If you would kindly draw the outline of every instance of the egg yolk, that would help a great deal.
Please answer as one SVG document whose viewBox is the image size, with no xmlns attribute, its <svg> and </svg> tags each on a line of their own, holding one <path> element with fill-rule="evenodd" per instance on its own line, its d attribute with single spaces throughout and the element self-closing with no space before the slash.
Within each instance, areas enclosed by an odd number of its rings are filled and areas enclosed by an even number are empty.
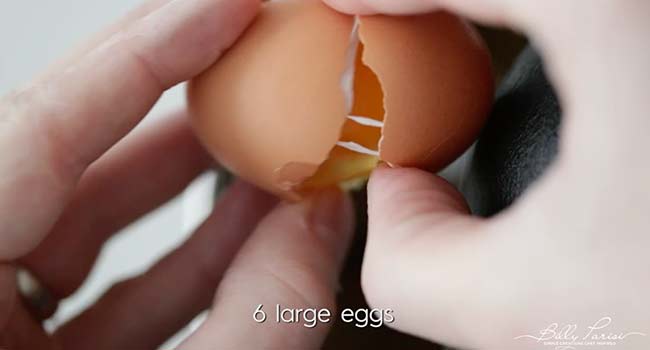
<svg viewBox="0 0 650 350">
<path fill-rule="evenodd" d="M 345 187 L 353 186 L 361 181 L 365 181 L 377 164 L 379 160 L 378 148 L 385 111 L 383 91 L 377 75 L 362 61 L 363 49 L 363 44 L 359 43 L 357 49 L 353 84 L 354 98 L 350 113 L 342 129 L 339 141 L 330 153 L 328 159 L 321 164 L 317 172 L 300 186 L 302 190 L 306 190 L 338 185 Z"/>
</svg>

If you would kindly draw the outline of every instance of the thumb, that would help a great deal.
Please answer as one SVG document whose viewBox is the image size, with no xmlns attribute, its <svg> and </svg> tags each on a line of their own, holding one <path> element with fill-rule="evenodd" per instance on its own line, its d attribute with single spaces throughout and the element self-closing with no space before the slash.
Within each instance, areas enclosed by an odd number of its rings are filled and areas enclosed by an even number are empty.
<svg viewBox="0 0 650 350">
<path fill-rule="evenodd" d="M 319 349 L 322 344 L 334 318 L 339 277 L 352 236 L 354 225 L 354 211 L 350 196 L 333 189 L 319 193 L 300 203 L 281 204 L 263 220 L 238 254 L 221 284 L 210 316 L 203 326 L 180 348 L 185 349 Z M 314 310 L 325 310 L 329 315 L 325 321 L 315 319 Z M 304 312 L 294 321 L 280 321 L 297 310 Z"/>
<path fill-rule="evenodd" d="M 469 210 L 461 194 L 442 178 L 423 171 L 412 169 L 391 169 L 385 167 L 375 170 L 368 185 L 369 214 L 369 230 L 362 274 L 362 282 L 365 296 L 372 307 L 393 310 L 395 321 L 392 326 L 404 332 L 451 345 L 470 348 L 484 347 L 495 334 L 485 336 L 475 329 L 482 319 L 491 324 L 490 331 L 498 329 L 494 315 L 504 314 L 509 301 L 505 300 L 504 285 L 498 286 L 493 282 L 507 261 L 505 249 L 509 249 L 510 244 L 501 244 L 502 220 L 485 220 L 467 215 Z M 502 338 L 503 334 L 498 334 L 496 339 Z"/>
<path fill-rule="evenodd" d="M 419 217 L 426 216 L 431 218 L 435 217 L 441 219 L 448 218 L 465 219 L 472 220 L 467 216 L 469 209 L 463 197 L 452 185 L 442 178 L 421 170 L 405 168 L 392 169 L 387 166 L 383 165 L 376 169 L 372 176 L 368 186 L 369 196 L 369 215 L 382 225 L 417 224 L 412 222 Z M 390 213 L 390 215 L 383 215 L 383 213 Z"/>
</svg>

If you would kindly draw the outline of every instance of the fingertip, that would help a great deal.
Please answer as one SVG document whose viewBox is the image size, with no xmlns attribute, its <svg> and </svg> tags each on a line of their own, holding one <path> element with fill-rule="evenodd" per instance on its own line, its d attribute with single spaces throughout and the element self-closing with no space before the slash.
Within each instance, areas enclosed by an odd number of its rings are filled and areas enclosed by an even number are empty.
<svg viewBox="0 0 650 350">
<path fill-rule="evenodd" d="M 425 188 L 429 188 L 434 185 L 435 180 L 433 174 L 414 168 L 393 168 L 383 163 L 375 169 L 371 175 L 368 187 L 369 196 L 384 198 L 389 198 L 396 194 L 406 191 L 417 190 Z"/>
<path fill-rule="evenodd" d="M 354 0 L 350 1 L 346 0 L 323 0 L 325 4 L 340 12 L 348 14 L 367 15 L 376 13 L 372 7 L 368 6 L 366 2 L 358 0 Z"/>
<path fill-rule="evenodd" d="M 435 0 L 401 0 L 397 1 L 389 0 L 322 0 L 329 6 L 341 12 L 356 15 L 372 15 L 376 14 L 397 15 L 409 15 L 429 12 L 440 8 L 439 1 Z"/>
<path fill-rule="evenodd" d="M 398 222 L 406 221 L 416 216 L 441 213 L 459 213 L 466 214 L 469 210 L 464 198 L 449 182 L 438 176 L 422 170 L 410 168 L 391 168 L 383 166 L 376 169 L 371 176 L 368 186 L 368 209 L 370 222 L 384 222 L 389 219 Z"/>
</svg>

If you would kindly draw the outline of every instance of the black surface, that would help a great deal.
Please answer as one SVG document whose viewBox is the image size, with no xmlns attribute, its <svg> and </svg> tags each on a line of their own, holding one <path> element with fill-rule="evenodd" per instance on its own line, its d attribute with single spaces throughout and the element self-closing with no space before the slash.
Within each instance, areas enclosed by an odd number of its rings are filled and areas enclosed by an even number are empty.
<svg viewBox="0 0 650 350">
<path fill-rule="evenodd" d="M 478 141 L 461 189 L 474 213 L 483 216 L 491 216 L 506 208 L 530 186 L 544 171 L 553 160 L 558 151 L 558 131 L 561 119 L 561 113 L 556 96 L 544 73 L 541 59 L 529 46 L 521 54 L 511 70 L 504 79 L 497 92 L 497 99 L 490 119 Z"/>
</svg>

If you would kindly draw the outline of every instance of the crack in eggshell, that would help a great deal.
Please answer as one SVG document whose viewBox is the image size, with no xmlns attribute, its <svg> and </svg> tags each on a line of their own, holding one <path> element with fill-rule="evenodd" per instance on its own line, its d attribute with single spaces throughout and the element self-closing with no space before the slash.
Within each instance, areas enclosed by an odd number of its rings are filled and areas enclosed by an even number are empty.
<svg viewBox="0 0 650 350">
<path fill-rule="evenodd" d="M 345 102 L 345 106 L 348 113 L 341 116 L 341 121 L 336 139 L 331 142 L 331 146 L 327 153 L 316 163 L 292 162 L 288 163 L 274 171 L 274 181 L 278 188 L 284 192 L 292 199 L 299 199 L 300 197 L 297 192 L 302 184 L 317 174 L 319 169 L 330 157 L 342 135 L 344 126 L 347 120 L 350 111 L 354 102 L 354 93 L 355 59 L 359 44 L 358 29 L 358 20 L 355 15 L 353 25 L 350 34 L 348 48 L 346 54 L 346 64 L 342 72 L 340 72 L 341 82 L 340 92 Z"/>
<path fill-rule="evenodd" d="M 319 165 L 325 161 L 338 140 L 347 117 L 345 96 L 340 88 L 341 76 L 345 70 L 345 58 L 348 53 L 348 43 L 354 24 L 354 17 L 334 11 L 318 0 L 284 0 L 265 3 L 255 20 L 240 39 L 224 53 L 218 62 L 192 80 L 188 89 L 188 103 L 192 116 L 192 126 L 204 146 L 223 165 L 242 178 L 264 189 L 284 197 L 290 196 L 283 189 L 294 187 L 297 183 L 315 173 Z"/>
<path fill-rule="evenodd" d="M 393 166 L 410 166 L 433 171 L 459 155 L 474 140 L 483 124 L 493 97 L 488 75 L 489 57 L 483 48 L 470 41 L 481 41 L 449 14 L 430 14 L 406 18 L 379 16 L 355 17 L 335 12 L 318 0 L 283 0 L 266 3 L 255 21 L 233 47 L 226 51 L 219 61 L 192 81 L 188 89 L 188 101 L 193 127 L 204 146 L 221 164 L 251 183 L 286 198 L 297 199 L 308 191 L 369 174 L 379 159 Z M 350 115 L 374 119 L 378 122 L 370 126 L 356 122 Z M 380 155 L 355 152 L 353 142 Z"/>
<path fill-rule="evenodd" d="M 380 161 L 384 161 L 382 154 L 382 146 L 384 139 L 384 131 L 386 127 L 388 112 L 386 101 L 386 90 L 384 87 L 384 83 L 381 76 L 379 75 L 368 61 L 368 57 L 369 53 L 368 46 L 364 38 L 364 35 L 362 30 L 363 24 L 363 20 L 357 15 L 358 31 L 358 38 L 360 43 L 364 45 L 365 49 L 362 56 L 362 63 L 374 74 L 377 79 L 380 88 L 382 92 L 382 101 L 383 109 L 384 113 L 382 117 L 382 125 L 380 128 L 380 137 L 377 145 L 378 151 L 378 157 Z M 389 166 L 393 167 L 393 164 L 388 163 Z"/>
<path fill-rule="evenodd" d="M 381 100 L 382 110 L 381 121 L 374 121 L 377 123 L 360 122 L 357 118 L 363 118 L 372 119 L 364 116 L 360 117 L 345 116 L 362 125 L 368 125 L 380 128 L 380 136 L 376 146 L 378 150 L 372 154 L 363 146 L 352 141 L 344 141 L 343 138 L 345 123 L 341 124 L 338 140 L 332 144 L 332 147 L 327 156 L 318 164 L 311 164 L 292 162 L 276 170 L 276 182 L 280 189 L 288 193 L 293 197 L 300 198 L 297 193 L 300 189 L 301 185 L 317 174 L 320 168 L 332 155 L 336 147 L 344 147 L 358 153 L 374 155 L 381 161 L 381 143 L 383 139 L 384 122 L 387 114 L 384 84 L 381 79 L 368 63 L 366 59 L 367 53 L 364 49 L 359 63 L 363 65 L 374 77 L 377 81 L 378 86 L 381 91 Z M 341 74 L 341 90 L 345 97 L 347 111 L 351 113 L 354 106 L 357 57 L 358 52 L 365 43 L 360 32 L 361 21 L 358 15 L 354 17 L 355 22 L 350 37 L 350 42 L 346 62 L 346 68 Z"/>
<path fill-rule="evenodd" d="M 380 159 L 392 166 L 416 167 L 436 172 L 451 162 L 473 143 L 479 132 L 488 114 L 492 102 L 493 83 L 488 54 L 476 32 L 462 20 L 445 12 L 434 13 L 412 17 L 362 16 L 359 20 L 359 40 L 364 46 L 363 63 L 375 73 L 383 92 L 385 115 L 379 146 Z M 426 50 L 422 46 L 423 42 L 428 44 Z"/>
</svg>

